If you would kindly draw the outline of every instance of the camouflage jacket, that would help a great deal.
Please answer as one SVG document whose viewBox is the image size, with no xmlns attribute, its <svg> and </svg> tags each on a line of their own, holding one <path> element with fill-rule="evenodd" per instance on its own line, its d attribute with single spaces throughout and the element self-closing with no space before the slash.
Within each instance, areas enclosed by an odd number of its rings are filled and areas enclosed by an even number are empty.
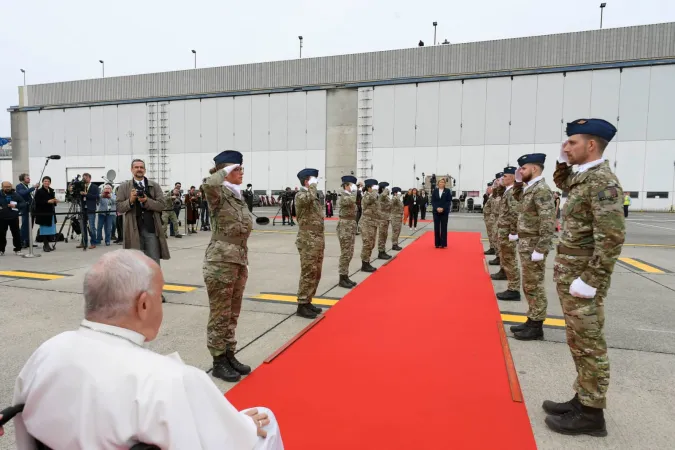
<svg viewBox="0 0 675 450">
<path fill-rule="evenodd" d="M 491 216 L 493 208 L 493 197 L 490 195 L 487 200 L 483 208 L 483 215 L 489 218 Z"/>
<path fill-rule="evenodd" d="M 248 253 L 247 241 L 252 230 L 252 221 L 246 203 L 235 195 L 231 190 L 223 185 L 226 175 L 224 170 L 219 170 L 207 179 L 206 183 L 202 187 L 206 196 L 210 213 L 212 237 L 205 254 L 205 262 L 225 262 L 248 265 L 247 253 Z"/>
<path fill-rule="evenodd" d="M 391 211 L 390 216 L 391 220 L 400 220 L 404 215 L 404 206 L 402 200 L 402 198 L 398 196 L 394 196 L 391 201 Z"/>
<path fill-rule="evenodd" d="M 379 220 L 390 220 L 390 216 L 392 207 L 392 201 L 388 189 L 385 189 L 379 196 L 377 200 L 378 204 L 379 214 Z"/>
<path fill-rule="evenodd" d="M 374 191 L 369 192 L 364 192 L 362 199 L 362 217 L 367 219 L 374 220 L 379 219 L 378 194 Z"/>
<path fill-rule="evenodd" d="M 302 189 L 295 195 L 295 206 L 297 215 L 297 219 L 300 231 L 308 230 L 323 233 L 324 229 L 324 221 L 325 213 L 320 201 L 316 184 L 312 184 L 306 189 Z"/>
<path fill-rule="evenodd" d="M 497 223 L 498 229 L 498 234 L 500 238 L 507 239 L 509 234 L 513 235 L 517 234 L 518 216 L 520 209 L 519 203 L 513 196 L 513 189 L 509 189 L 502 195 L 500 203 Z"/>
<path fill-rule="evenodd" d="M 618 179 L 611 170 L 607 161 L 580 173 L 573 173 L 572 168 L 565 163 L 558 163 L 554 175 L 554 180 L 557 187 L 569 193 L 562 212 L 563 226 L 560 238 L 560 245 L 572 249 L 585 249 L 593 252 L 581 276 L 582 281 L 593 287 L 607 286 L 615 264 L 621 252 L 625 237 L 625 219 L 623 213 L 623 191 Z M 563 280 L 568 283 L 574 280 Z"/>
<path fill-rule="evenodd" d="M 493 192 L 491 196 L 492 202 L 491 210 L 492 220 L 496 223 L 499 217 L 503 194 L 504 194 L 505 190 L 504 186 L 493 187 Z"/>
<path fill-rule="evenodd" d="M 357 211 L 356 196 L 345 191 L 340 195 L 339 206 L 339 218 L 342 220 L 356 220 L 357 215 Z"/>
<path fill-rule="evenodd" d="M 552 192 L 543 178 L 525 189 L 524 183 L 515 183 L 513 190 L 513 196 L 520 204 L 520 214 L 518 215 L 517 230 L 521 247 L 527 247 L 522 249 L 529 251 L 533 250 L 544 255 L 551 250 L 555 227 L 555 206 Z"/>
</svg>

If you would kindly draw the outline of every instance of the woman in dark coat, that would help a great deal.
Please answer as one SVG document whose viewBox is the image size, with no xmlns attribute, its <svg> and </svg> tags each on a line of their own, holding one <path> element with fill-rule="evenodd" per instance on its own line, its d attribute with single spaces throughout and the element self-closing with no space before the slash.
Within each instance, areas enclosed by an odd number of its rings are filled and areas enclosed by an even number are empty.
<svg viewBox="0 0 675 450">
<path fill-rule="evenodd" d="M 433 211 L 435 242 L 435 247 L 443 249 L 447 247 L 447 233 L 448 215 L 450 211 L 450 207 L 452 202 L 452 194 L 449 188 L 445 188 L 446 184 L 445 179 L 441 178 L 438 182 L 438 188 L 433 190 L 431 199 Z"/>
<path fill-rule="evenodd" d="M 55 191 L 50 187 L 51 181 L 51 177 L 45 176 L 42 181 L 42 187 L 35 191 L 35 223 L 40 225 L 39 233 L 43 240 L 43 252 L 50 252 L 54 250 L 49 246 L 49 242 L 55 240 L 56 230 L 56 223 L 55 208 L 59 200 L 55 198 Z"/>
</svg>

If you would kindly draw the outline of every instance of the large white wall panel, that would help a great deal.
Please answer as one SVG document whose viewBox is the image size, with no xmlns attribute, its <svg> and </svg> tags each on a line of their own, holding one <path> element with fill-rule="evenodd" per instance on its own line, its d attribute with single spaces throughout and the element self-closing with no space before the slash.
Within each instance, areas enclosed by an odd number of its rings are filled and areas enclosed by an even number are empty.
<svg viewBox="0 0 675 450">
<path fill-rule="evenodd" d="M 253 162 L 252 164 L 254 153 L 252 152 L 242 152 L 243 158 L 243 164 L 245 169 L 244 174 L 243 180 L 243 184 L 242 189 L 249 183 L 251 183 L 252 178 Z"/>
<path fill-rule="evenodd" d="M 270 124 L 270 95 L 257 95 L 251 97 L 252 117 L 252 121 L 251 125 L 252 131 L 252 151 L 265 151 L 269 150 L 270 132 L 269 134 Z"/>
<path fill-rule="evenodd" d="M 482 190 L 483 186 L 484 162 L 484 146 L 461 146 L 461 158 L 460 162 L 461 166 L 459 176 L 454 173 L 450 174 L 459 180 L 456 187 L 458 191 Z"/>
<path fill-rule="evenodd" d="M 252 119 L 251 96 L 234 97 L 234 125 L 235 129 L 234 138 L 234 149 L 240 152 L 251 151 L 251 127 Z"/>
<path fill-rule="evenodd" d="M 435 171 L 425 172 L 425 175 L 436 173 L 437 174 L 446 174 L 448 173 L 452 176 L 458 179 L 460 172 L 459 168 L 461 160 L 461 146 L 448 146 L 446 147 L 439 147 L 437 157 L 437 167 Z M 457 185 L 458 189 L 461 186 Z"/>
<path fill-rule="evenodd" d="M 393 148 L 376 148 L 373 152 L 373 156 L 372 160 L 373 168 L 372 173 L 374 178 L 379 181 L 387 181 L 392 179 L 393 173 L 394 152 Z"/>
<path fill-rule="evenodd" d="M 82 142 L 86 135 L 87 141 L 89 138 L 89 118 L 86 116 L 86 130 L 85 132 L 83 122 L 85 118 L 85 112 L 88 116 L 88 109 L 86 108 L 65 109 L 65 134 L 66 156 L 79 156 L 78 145 L 80 142 L 84 148 L 84 143 Z M 89 153 L 82 153 L 83 156 L 87 156 Z"/>
<path fill-rule="evenodd" d="M 398 148 L 415 146 L 415 133 L 416 101 L 417 90 L 415 84 L 408 84 L 395 86 L 394 134 L 394 147 Z"/>
<path fill-rule="evenodd" d="M 28 114 L 39 114 L 39 123 L 40 127 L 36 130 L 29 130 L 29 133 L 33 133 L 37 131 L 40 143 L 40 150 L 36 155 L 30 154 L 31 157 L 36 156 L 45 157 L 55 153 L 53 139 L 53 115 L 55 111 L 51 110 L 44 110 L 37 112 L 31 112 Z"/>
<path fill-rule="evenodd" d="M 394 125 L 395 103 L 395 86 L 378 86 L 374 88 L 373 115 L 373 148 L 390 148 L 394 146 Z M 358 114 L 362 114 L 361 109 Z"/>
<path fill-rule="evenodd" d="M 288 94 L 288 150 L 306 150 L 306 145 L 307 133 L 306 128 L 307 124 L 306 107 L 307 97 L 305 92 L 294 93 Z"/>
<path fill-rule="evenodd" d="M 253 186 L 253 190 L 265 190 L 269 188 L 269 164 L 270 154 L 277 154 L 280 152 L 261 151 L 252 152 L 252 160 L 251 164 L 252 168 L 252 175 L 248 178 Z"/>
<path fill-rule="evenodd" d="M 485 146 L 484 155 L 484 166 L 481 189 L 485 186 L 487 182 L 493 180 L 495 174 L 502 171 L 509 163 L 509 145 L 492 145 L 490 146 Z"/>
<path fill-rule="evenodd" d="M 521 144 L 517 145 L 510 145 L 508 151 L 508 164 L 517 167 L 517 160 L 522 156 L 528 154 L 535 153 L 535 144 Z M 552 162 L 548 159 L 545 164 L 555 164 L 555 161 Z M 500 171 L 494 172 L 496 173 Z"/>
<path fill-rule="evenodd" d="M 588 118 L 590 115 L 593 72 L 588 71 L 582 72 L 573 72 L 567 73 L 564 79 L 563 121 L 562 123 L 560 140 L 563 141 L 566 137 L 565 130 L 567 122 L 568 123 L 581 118 Z"/>
<path fill-rule="evenodd" d="M 536 115 L 537 107 L 537 94 L 538 76 L 519 76 L 513 78 L 512 82 L 511 105 L 511 111 L 510 144 L 520 144 L 533 143 L 535 136 Z"/>
<path fill-rule="evenodd" d="M 326 117 L 327 113 L 326 104 L 326 91 L 310 91 L 306 93 L 306 128 L 307 132 L 306 143 L 307 150 L 325 150 L 326 146 Z"/>
<path fill-rule="evenodd" d="M 563 100 L 564 78 L 563 74 L 558 73 L 556 74 L 546 74 L 538 76 L 536 119 L 535 143 L 539 144 L 554 143 L 561 142 L 561 129 L 564 133 L 564 127 L 561 127 L 561 119 L 563 116 Z"/>
<path fill-rule="evenodd" d="M 620 142 L 631 141 L 641 141 L 646 139 L 649 104 L 649 99 L 651 67 L 639 67 L 622 69 L 621 80 L 619 114 L 619 120 L 617 126 L 618 132 L 616 138 Z"/>
<path fill-rule="evenodd" d="M 438 135 L 438 145 L 444 147 L 453 146 L 457 146 L 461 144 L 462 120 L 462 107 L 463 85 L 461 81 L 454 81 L 450 82 L 441 82 L 439 88 L 439 106 Z"/>
<path fill-rule="evenodd" d="M 319 182 L 317 186 L 318 190 L 325 190 L 325 151 L 321 150 L 308 150 L 306 153 L 306 167 L 319 169 L 320 173 Z M 291 166 L 289 161 L 288 174 L 289 178 L 297 180 L 297 174 L 303 167 L 298 167 L 297 169 Z M 332 187 L 333 190 L 336 187 Z"/>
<path fill-rule="evenodd" d="M 90 132 L 91 136 L 90 143 L 91 154 L 94 156 L 103 156 L 105 153 L 105 125 L 104 108 L 100 107 L 90 108 Z"/>
<path fill-rule="evenodd" d="M 286 150 L 288 147 L 288 94 L 275 94 L 270 96 L 269 101 L 269 147 L 271 151 L 280 150 Z"/>
<path fill-rule="evenodd" d="M 543 174 L 547 182 L 552 189 L 557 190 L 553 181 L 553 174 L 555 169 L 557 157 L 559 156 L 561 143 L 555 143 L 551 144 L 535 144 L 534 153 L 543 153 L 547 155 L 545 164 L 545 168 Z"/>
<path fill-rule="evenodd" d="M 268 185 L 270 190 L 281 190 L 287 188 L 287 175 L 289 171 L 294 169 L 292 162 L 288 160 L 286 152 L 280 151 L 269 151 L 269 162 L 268 175 L 269 183 Z"/>
<path fill-rule="evenodd" d="M 28 147 L 29 155 L 35 157 L 43 156 L 40 142 L 41 138 L 42 118 L 39 111 L 32 111 L 27 113 L 28 129 Z"/>
<path fill-rule="evenodd" d="M 619 142 L 617 148 L 615 160 L 616 165 L 612 165 L 613 170 L 620 182 L 624 191 L 633 192 L 638 192 L 643 191 L 644 175 L 644 168 L 645 158 L 646 142 L 642 141 L 634 142 Z M 639 197 L 643 198 L 644 194 Z"/>
<path fill-rule="evenodd" d="M 234 149 L 234 97 L 217 98 L 217 113 L 218 111 L 217 124 L 218 150 L 223 151 L 229 149 Z M 173 124 L 173 117 L 170 118 Z"/>
<path fill-rule="evenodd" d="M 428 175 L 439 172 L 437 168 L 437 164 L 439 148 L 435 146 L 431 147 L 417 147 L 412 150 L 414 154 L 414 163 L 416 167 L 416 174 L 422 181 L 422 173 Z M 399 187 L 403 189 L 403 185 Z"/>
<path fill-rule="evenodd" d="M 462 146 L 469 145 L 483 145 L 485 141 L 485 114 L 487 90 L 487 79 L 477 79 L 475 80 L 467 80 L 464 82 L 462 107 L 462 137 L 461 142 Z"/>
<path fill-rule="evenodd" d="M 416 186 L 415 176 L 421 176 L 421 171 L 416 170 L 414 161 L 415 155 L 415 148 L 395 148 L 393 151 L 393 157 L 392 174 L 390 178 L 378 178 L 378 181 L 386 181 L 390 183 L 390 189 L 395 186 L 401 187 L 406 186 Z"/>
<path fill-rule="evenodd" d="M 422 83 L 417 86 L 416 113 L 415 147 L 417 152 L 423 147 L 434 147 L 434 156 L 435 154 L 435 148 L 438 144 L 439 136 L 438 137 L 439 117 L 439 103 L 440 83 L 434 82 L 432 83 Z"/>
<path fill-rule="evenodd" d="M 609 70 L 598 70 L 592 72 L 592 87 L 590 116 L 594 118 L 599 118 L 607 121 L 618 127 L 617 123 L 617 118 L 619 114 L 619 105 L 621 86 L 621 74 L 619 69 L 613 69 Z"/>
<path fill-rule="evenodd" d="M 186 102 L 182 101 L 178 101 L 169 103 L 169 131 L 170 139 L 167 151 L 171 154 L 181 154 L 185 153 L 185 136 L 186 132 L 185 109 Z M 118 128 L 121 133 L 120 136 L 120 154 L 129 154 L 128 146 L 125 142 L 123 146 L 124 133 L 120 125 Z M 118 123 L 120 123 L 126 114 L 120 105 L 118 112 Z M 170 160 L 173 166 L 173 159 Z"/>
<path fill-rule="evenodd" d="M 201 130 L 201 152 L 205 153 L 209 153 L 214 155 L 220 152 L 218 144 L 218 99 L 202 99 L 200 104 Z"/>
<path fill-rule="evenodd" d="M 179 154 L 174 154 L 170 155 L 170 171 L 168 175 L 170 182 L 170 186 L 172 189 L 176 182 L 181 182 L 184 191 L 186 187 L 190 187 L 187 181 L 189 172 L 188 167 L 185 165 L 187 160 L 195 158 L 192 154 L 181 153 Z M 120 166 L 122 162 L 122 155 L 120 155 Z"/>
<path fill-rule="evenodd" d="M 485 121 L 485 144 L 509 144 L 511 104 L 511 77 L 502 77 L 500 78 L 491 78 L 487 80 L 486 118 Z"/>
<path fill-rule="evenodd" d="M 308 151 L 303 150 L 286 151 L 285 154 L 288 160 L 287 179 L 287 183 L 291 183 L 294 186 L 298 184 L 297 173 L 304 168 L 315 168 L 320 171 L 319 177 L 323 177 L 325 175 L 321 173 L 323 167 L 314 167 L 309 164 L 307 158 Z"/>
<path fill-rule="evenodd" d="M 63 157 L 67 156 L 65 150 L 65 111 L 60 109 L 58 110 L 49 110 L 51 118 L 52 136 L 52 148 L 49 154 L 57 154 Z"/>
<path fill-rule="evenodd" d="M 647 137 L 650 141 L 675 139 L 675 65 L 667 65 L 663 66 L 652 66 L 651 71 L 651 75 Z"/>
<path fill-rule="evenodd" d="M 647 141 L 646 146 L 646 153 L 644 169 L 645 176 L 644 185 L 644 191 L 672 191 L 673 187 L 673 180 L 675 157 L 675 141 Z"/>
<path fill-rule="evenodd" d="M 130 117 L 131 121 L 130 129 L 131 133 L 131 142 L 132 156 L 135 157 L 144 158 L 148 155 L 147 136 L 147 107 L 145 103 L 131 105 Z"/>
</svg>

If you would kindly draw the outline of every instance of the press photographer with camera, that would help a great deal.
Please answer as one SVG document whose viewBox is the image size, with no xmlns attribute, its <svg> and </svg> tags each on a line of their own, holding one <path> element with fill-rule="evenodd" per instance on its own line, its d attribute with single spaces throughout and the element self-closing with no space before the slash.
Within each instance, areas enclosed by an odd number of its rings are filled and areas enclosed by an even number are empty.
<svg viewBox="0 0 675 450">
<path fill-rule="evenodd" d="M 85 172 L 82 176 L 82 181 L 73 180 L 72 184 L 73 188 L 73 196 L 76 201 L 80 203 L 82 210 L 82 215 L 89 223 L 82 223 L 82 237 L 81 244 L 76 248 L 86 248 L 90 244 L 89 248 L 94 249 L 98 243 L 96 239 L 96 214 L 98 202 L 100 198 L 100 194 L 99 187 L 91 182 L 91 175 Z M 91 239 L 89 239 L 89 231 L 91 231 Z M 77 194 L 79 191 L 79 197 Z"/>
<path fill-rule="evenodd" d="M 117 196 L 117 212 L 124 215 L 124 224 L 123 228 L 124 248 L 140 250 L 159 265 L 161 259 L 167 260 L 171 258 L 165 235 L 163 230 L 161 217 L 165 202 L 163 193 L 160 185 L 145 177 L 146 170 L 144 160 L 134 159 L 131 165 L 133 179 L 120 184 Z"/>
</svg>

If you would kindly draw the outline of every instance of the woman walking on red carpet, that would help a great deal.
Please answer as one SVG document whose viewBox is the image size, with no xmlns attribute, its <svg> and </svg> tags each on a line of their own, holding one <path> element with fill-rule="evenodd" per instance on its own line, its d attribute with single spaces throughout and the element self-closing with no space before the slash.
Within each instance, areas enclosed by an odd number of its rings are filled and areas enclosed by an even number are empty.
<svg viewBox="0 0 675 450">
<path fill-rule="evenodd" d="M 445 179 L 441 178 L 438 182 L 438 188 L 432 192 L 432 207 L 434 224 L 435 244 L 436 248 L 447 248 L 447 231 L 448 217 L 452 200 L 452 194 L 450 190 L 445 187 L 446 183 Z"/>
</svg>

